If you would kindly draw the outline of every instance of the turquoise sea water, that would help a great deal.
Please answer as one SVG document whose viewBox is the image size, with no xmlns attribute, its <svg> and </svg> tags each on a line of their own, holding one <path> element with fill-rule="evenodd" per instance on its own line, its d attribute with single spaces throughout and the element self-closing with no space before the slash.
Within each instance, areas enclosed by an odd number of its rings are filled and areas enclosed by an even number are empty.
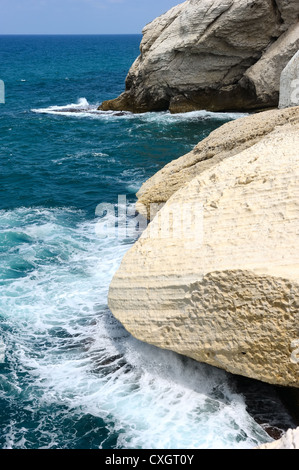
<svg viewBox="0 0 299 470">
<path fill-rule="evenodd" d="M 127 195 L 130 204 L 134 204 L 136 192 L 144 181 L 171 160 L 184 154 L 214 129 L 238 115 L 199 112 L 172 116 L 167 113 L 130 114 L 96 113 L 96 107 L 102 100 L 114 97 L 123 91 L 126 73 L 138 53 L 140 36 L 66 36 L 10 37 L 0 36 L 0 77 L 6 84 L 6 104 L 0 104 L 0 349 L 0 361 L 0 448 L 75 448 L 86 449 L 107 448 L 250 448 L 271 439 L 247 412 L 244 396 L 235 391 L 233 378 L 226 373 L 141 343 L 131 337 L 112 316 L 107 307 L 107 294 L 110 280 L 134 240 L 100 239 L 96 234 L 96 206 L 104 202 L 116 204 L 118 195 Z"/>
</svg>

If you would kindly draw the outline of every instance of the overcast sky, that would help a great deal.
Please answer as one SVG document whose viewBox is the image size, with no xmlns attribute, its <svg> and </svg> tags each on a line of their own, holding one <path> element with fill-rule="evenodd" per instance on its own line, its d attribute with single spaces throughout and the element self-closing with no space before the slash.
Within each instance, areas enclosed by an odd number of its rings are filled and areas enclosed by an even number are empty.
<svg viewBox="0 0 299 470">
<path fill-rule="evenodd" d="M 175 5 L 179 4 L 183 0 L 0 0 L 0 34 L 118 34 L 141 33 L 143 27 L 149 22 Z"/>
</svg>

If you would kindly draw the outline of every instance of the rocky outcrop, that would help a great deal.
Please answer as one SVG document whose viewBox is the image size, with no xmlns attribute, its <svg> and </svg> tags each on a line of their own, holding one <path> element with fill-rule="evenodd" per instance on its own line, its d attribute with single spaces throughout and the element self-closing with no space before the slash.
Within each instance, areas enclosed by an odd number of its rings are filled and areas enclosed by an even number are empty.
<svg viewBox="0 0 299 470">
<path fill-rule="evenodd" d="M 110 286 L 109 305 L 113 313 L 134 337 L 164 349 L 168 349 L 234 373 L 274 384 L 299 387 L 299 261 L 298 238 L 299 198 L 299 129 L 297 108 L 290 122 L 276 128 L 268 113 L 258 115 L 259 125 L 251 126 L 251 147 L 242 140 L 240 131 L 245 121 L 230 123 L 230 140 L 234 137 L 234 126 L 238 137 L 239 154 L 230 141 L 224 149 L 227 158 L 197 174 L 173 194 L 156 216 L 139 240 L 126 255 Z M 278 125 L 285 115 L 276 110 Z M 221 139 L 217 144 L 222 148 Z"/>
<path fill-rule="evenodd" d="M 287 65 L 283 71 L 281 76 L 280 97 L 279 108 L 285 108 L 299 105 L 299 51 L 298 51 Z"/>
<path fill-rule="evenodd" d="M 269 111 L 252 115 L 226 124 L 213 132 L 205 139 L 196 146 L 193 151 L 182 157 L 171 162 L 151 178 L 145 182 L 137 194 L 138 198 L 137 210 L 149 219 L 151 219 L 155 216 L 161 205 L 165 203 L 172 195 L 195 177 L 203 172 L 216 166 L 223 160 L 234 155 L 238 154 L 244 150 L 251 147 L 272 131 L 278 126 L 282 126 L 288 123 L 299 123 L 299 107 L 282 110 Z"/>
<path fill-rule="evenodd" d="M 203 109 L 215 111 L 222 110 L 245 110 L 277 106 L 280 75 L 284 67 L 299 48 L 299 4 L 297 0 L 188 0 L 169 11 L 145 27 L 139 56 L 130 69 L 126 82 L 126 91 L 116 99 L 104 102 L 99 109 L 106 110 L 124 110 L 136 112 L 157 111 L 169 109 L 173 112 L 182 112 Z"/>
<path fill-rule="evenodd" d="M 258 98 L 259 106 L 261 107 L 269 105 L 272 103 L 276 106 L 279 100 L 279 91 L 281 74 L 287 62 L 295 53 L 299 48 L 299 21 L 296 24 L 292 26 L 276 41 L 270 46 L 259 61 L 246 71 L 244 76 L 248 79 L 250 83 L 254 84 L 256 94 Z M 299 105 L 299 101 L 291 105 L 295 106 Z"/>
<path fill-rule="evenodd" d="M 280 450 L 299 449 L 299 426 L 297 429 L 292 430 L 292 429 L 288 430 L 286 434 L 280 439 L 271 443 L 268 443 L 260 446 L 258 449 L 276 449 Z"/>
</svg>

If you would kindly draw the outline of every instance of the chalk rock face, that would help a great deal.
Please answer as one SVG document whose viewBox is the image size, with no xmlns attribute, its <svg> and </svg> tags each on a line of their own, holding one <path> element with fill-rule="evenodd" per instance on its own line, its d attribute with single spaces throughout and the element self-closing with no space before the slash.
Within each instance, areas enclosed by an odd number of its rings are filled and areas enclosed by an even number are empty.
<svg viewBox="0 0 299 470">
<path fill-rule="evenodd" d="M 280 99 L 279 108 L 285 108 L 299 105 L 299 49 L 294 56 L 284 69 L 281 76 Z"/>
<path fill-rule="evenodd" d="M 293 56 L 299 50 L 299 21 L 294 25 L 293 25 L 276 41 L 269 47 L 260 60 L 245 72 L 245 78 L 249 80 L 250 83 L 254 84 L 256 94 L 261 107 L 265 105 L 273 103 L 277 104 L 279 100 L 280 82 L 281 74 L 286 64 L 286 60 Z M 298 100 L 288 106 L 295 106 L 299 105 L 299 92 L 298 94 Z"/>
<path fill-rule="evenodd" d="M 278 126 L 282 126 L 288 123 L 299 123 L 299 107 L 289 108 L 290 109 L 268 111 L 237 119 L 222 126 L 214 131 L 205 139 L 201 142 L 189 153 L 171 162 L 143 184 L 137 195 L 138 197 L 137 210 L 149 219 L 154 217 L 159 209 L 161 204 L 165 203 L 173 194 L 196 176 L 218 164 L 223 160 L 234 155 L 238 154 L 244 150 L 251 147 L 265 136 L 271 132 Z"/>
<path fill-rule="evenodd" d="M 113 313 L 133 336 L 143 341 L 190 357 L 237 374 L 280 385 L 299 387 L 299 261 L 298 238 L 299 203 L 299 124 L 290 123 L 273 130 L 249 148 L 224 160 L 196 176 L 173 195 L 159 212 L 138 241 L 126 255 L 110 286 L 109 306 Z"/>
<path fill-rule="evenodd" d="M 298 23 L 299 5 L 298 1 L 275 0 L 187 0 L 155 20 L 144 28 L 139 56 L 130 69 L 126 82 L 126 91 L 118 98 L 102 103 L 100 110 L 126 110 L 135 112 L 156 111 L 170 109 L 171 112 L 182 112 L 200 109 L 216 110 L 252 109 L 277 106 L 280 74 L 287 63 L 298 49 L 299 37 Z"/>
<path fill-rule="evenodd" d="M 284 436 L 279 440 L 266 444 L 260 446 L 259 449 L 278 449 L 282 450 L 295 449 L 299 450 L 299 426 L 297 429 L 292 430 L 292 429 L 288 430 Z"/>
</svg>

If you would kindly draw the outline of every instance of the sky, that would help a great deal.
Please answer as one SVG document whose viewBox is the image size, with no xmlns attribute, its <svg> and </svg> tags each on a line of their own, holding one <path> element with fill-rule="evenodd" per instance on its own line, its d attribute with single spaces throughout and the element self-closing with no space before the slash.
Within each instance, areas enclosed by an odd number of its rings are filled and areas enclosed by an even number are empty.
<svg viewBox="0 0 299 470">
<path fill-rule="evenodd" d="M 174 6 L 182 2 L 182 0 L 0 0 L 0 34 L 140 34 L 144 26 L 158 16 Z"/>
</svg>

